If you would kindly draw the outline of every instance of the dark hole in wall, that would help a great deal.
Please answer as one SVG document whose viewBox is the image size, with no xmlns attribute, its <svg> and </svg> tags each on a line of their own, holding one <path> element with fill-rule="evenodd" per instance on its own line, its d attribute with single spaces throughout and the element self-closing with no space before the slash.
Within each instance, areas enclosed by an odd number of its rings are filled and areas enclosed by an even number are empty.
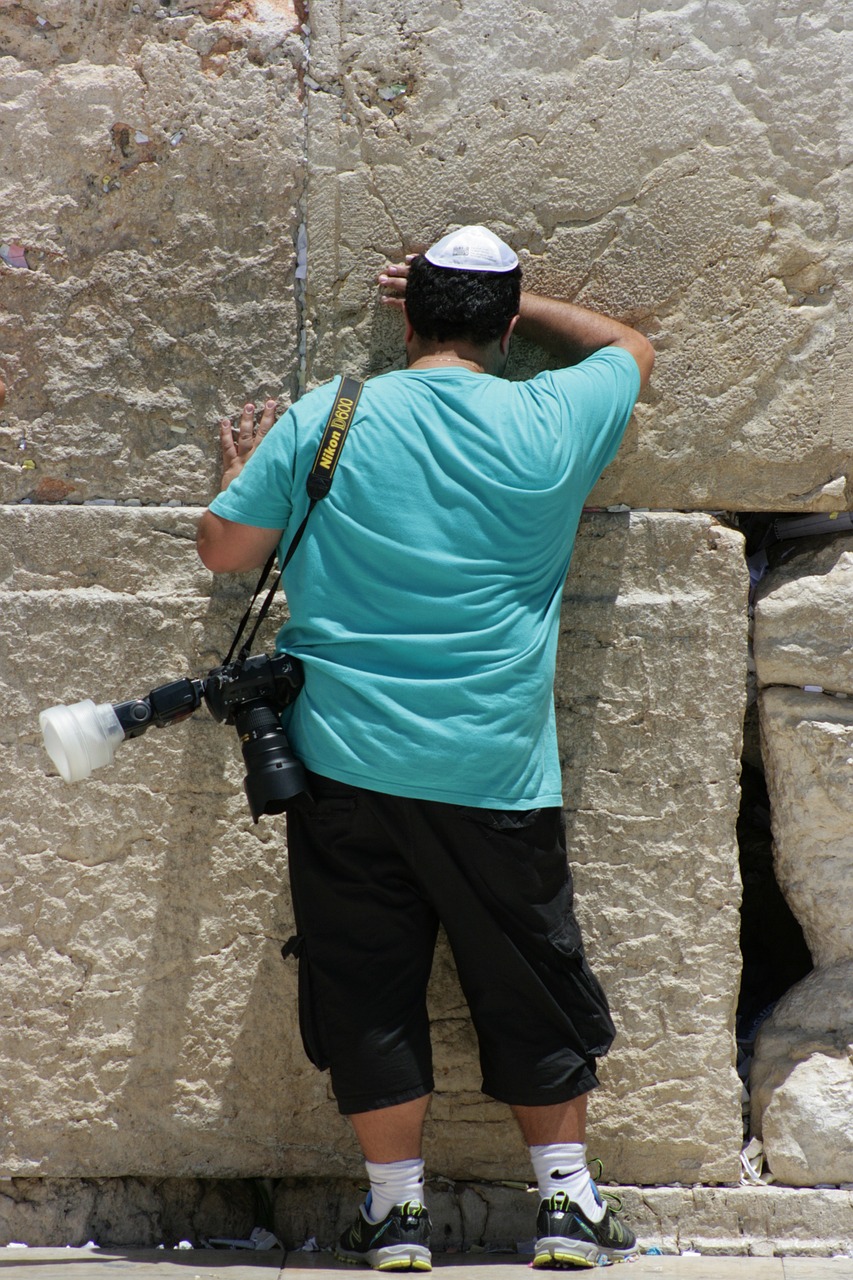
<svg viewBox="0 0 853 1280">
<path fill-rule="evenodd" d="M 743 966 L 737 1016 L 739 1039 L 749 1033 L 753 1025 L 771 1005 L 813 968 L 812 960 L 800 926 L 787 903 L 777 882 L 773 866 L 769 800 L 763 773 L 746 763 L 743 767 L 741 808 L 737 827 L 743 888 L 740 939 Z"/>
<path fill-rule="evenodd" d="M 813 969 L 812 959 L 800 925 L 787 903 L 777 881 L 773 862 L 770 801 L 758 746 L 758 707 L 754 701 L 747 712 L 745 728 L 745 748 L 741 778 L 741 800 L 737 828 L 742 894 L 740 940 L 742 972 L 736 1022 L 739 1076 L 747 1088 L 756 1035 L 779 999 Z M 748 1112 L 747 1108 L 744 1137 L 748 1137 Z"/>
<path fill-rule="evenodd" d="M 743 897 L 740 907 L 740 952 L 743 964 L 735 1034 L 738 1039 L 738 1073 L 747 1087 L 757 1033 L 782 996 L 811 972 L 813 963 L 803 932 L 776 879 L 770 817 L 770 804 L 761 755 L 756 678 L 751 674 L 745 723 L 738 823 L 738 840 Z M 758 584 L 769 571 L 804 546 L 799 537 L 798 518 L 758 515 L 735 516 L 733 524 L 744 533 L 751 588 L 751 613 Z M 744 1139 L 749 1135 L 749 1110 L 744 1108 Z M 806 537 L 806 546 L 816 540 Z"/>
<path fill-rule="evenodd" d="M 738 836 L 743 894 L 741 917 L 742 982 L 738 1010 L 738 1038 L 754 1039 L 755 1026 L 778 999 L 812 969 L 812 960 L 801 929 L 777 884 L 773 863 L 770 802 L 764 774 L 759 731 L 756 677 L 751 674 L 745 723 Z M 743 533 L 751 583 L 749 608 L 752 612 L 759 586 L 777 567 L 835 537 L 853 532 L 853 515 L 849 512 L 792 514 L 757 512 L 733 514 L 730 522 Z"/>
<path fill-rule="evenodd" d="M 741 783 L 741 802 L 737 827 L 742 885 L 741 930 L 742 976 L 737 1012 L 738 1072 L 747 1088 L 756 1035 L 780 998 L 813 969 L 812 959 L 801 928 L 786 901 L 774 874 L 770 802 L 761 755 L 756 678 L 751 674 L 745 723 Z M 750 605 L 751 612 L 760 583 L 780 565 L 824 540 L 853 531 L 853 517 L 848 513 L 779 514 L 780 513 L 735 513 L 729 522 L 744 534 L 746 558 L 751 580 Z"/>
</svg>

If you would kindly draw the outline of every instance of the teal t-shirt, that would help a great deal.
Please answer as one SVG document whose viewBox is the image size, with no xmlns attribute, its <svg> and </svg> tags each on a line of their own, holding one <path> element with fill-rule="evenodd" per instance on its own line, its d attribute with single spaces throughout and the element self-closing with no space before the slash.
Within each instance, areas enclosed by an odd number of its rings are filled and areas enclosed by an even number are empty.
<svg viewBox="0 0 853 1280">
<path fill-rule="evenodd" d="M 609 346 L 575 366 L 517 383 L 455 367 L 392 371 L 366 382 L 329 494 L 314 510 L 284 580 L 291 617 L 277 636 L 277 648 L 303 660 L 306 685 L 282 718 L 295 753 L 314 772 L 377 791 L 478 807 L 527 808 L 561 804 L 561 781 L 553 708 L 553 683 L 562 589 L 584 500 L 617 449 L 639 391 L 639 369 L 630 353 Z M 210 505 L 213 513 L 239 524 L 283 530 L 282 556 L 309 505 L 304 486 L 338 385 L 337 379 L 304 396 L 274 424 L 241 473 Z"/>
</svg>

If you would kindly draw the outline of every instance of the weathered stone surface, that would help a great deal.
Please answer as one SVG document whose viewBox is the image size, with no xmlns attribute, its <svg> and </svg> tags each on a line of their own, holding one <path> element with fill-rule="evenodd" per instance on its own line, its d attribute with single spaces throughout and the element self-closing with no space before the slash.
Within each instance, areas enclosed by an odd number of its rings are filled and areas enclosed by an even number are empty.
<svg viewBox="0 0 853 1280">
<path fill-rule="evenodd" d="M 763 752 L 771 804 L 776 878 L 801 927 L 817 968 L 785 996 L 759 1034 L 751 1076 L 753 1127 L 762 1135 L 770 1168 L 778 1181 L 799 1186 L 853 1181 L 853 842 L 851 838 L 853 762 L 853 706 L 847 698 L 835 698 L 791 688 L 765 687 L 759 700 Z M 849 620 L 853 596 L 853 538 L 840 537 L 806 547 L 771 572 L 756 603 L 755 654 L 758 680 L 765 685 L 817 685 L 845 694 L 853 693 L 853 668 L 850 661 Z"/>
<path fill-rule="evenodd" d="M 853 959 L 834 966 L 815 970 L 783 997 L 759 1033 L 750 1080 L 754 1131 L 762 1136 L 769 1166 L 777 1181 L 794 1186 L 853 1183 Z"/>
<path fill-rule="evenodd" d="M 244 1180 L 110 1178 L 92 1179 L 18 1178 L 0 1180 L 0 1239 L 4 1243 L 13 1240 L 33 1246 L 48 1245 L 80 1246 L 93 1241 L 106 1246 L 122 1244 L 143 1247 L 171 1246 L 190 1238 L 198 1243 L 205 1238 L 221 1236 L 245 1239 L 256 1225 L 264 1188 L 261 1183 Z"/>
<path fill-rule="evenodd" d="M 850 621 L 853 610 L 853 536 L 837 536 L 826 540 L 811 540 L 794 549 L 793 557 L 775 566 L 758 589 L 755 608 L 754 652 L 758 681 L 763 685 L 819 685 L 826 689 L 853 695 L 853 650 Z"/>
<path fill-rule="evenodd" d="M 449 16 L 437 1 L 417 8 L 351 6 L 344 17 L 324 2 L 311 7 L 309 236 L 312 246 L 309 341 L 315 380 L 343 366 L 383 368 L 400 353 L 393 321 L 372 304 L 374 271 L 386 255 L 458 218 L 487 218 L 516 237 L 531 283 L 622 314 L 651 331 L 661 352 L 655 384 L 598 496 L 647 506 L 830 508 L 845 505 L 851 393 L 843 272 L 849 262 L 839 145 L 845 69 L 839 0 L 777 8 L 768 1 L 691 12 L 549 5 L 526 15 L 522 41 L 516 9 L 507 1 Z M 297 311 L 292 289 L 304 142 L 299 83 L 307 48 L 290 0 L 162 6 L 151 0 L 128 6 L 50 1 L 4 7 L 0 17 L 4 194 L 1 235 L 27 269 L 2 266 L 7 414 L 0 426 L 0 475 L 4 496 L 47 502 L 90 496 L 204 499 L 214 470 L 211 425 L 244 394 L 293 389 L 298 356 Z M 538 357 L 528 349 L 515 364 L 527 370 Z M 525 49 L 540 52 L 532 74 Z"/>
<path fill-rule="evenodd" d="M 20 248 L 26 268 L 0 264 L 2 371 L 9 392 L 0 422 L 0 498 L 48 503 L 97 497 L 206 502 L 214 487 L 217 418 L 251 395 L 294 392 L 298 364 L 297 308 L 293 283 L 302 173 L 303 123 L 298 77 L 304 52 L 292 0 L 266 0 L 254 6 L 207 1 L 190 7 L 46 0 L 43 5 L 0 5 L 0 141 L 4 171 L 0 241 Z"/>
<path fill-rule="evenodd" d="M 853 815 L 853 708 L 848 701 L 794 689 L 768 688 L 760 696 L 763 753 L 771 805 L 776 878 L 800 924 L 816 965 L 832 965 L 853 957 L 853 846 L 851 831 Z"/>
<path fill-rule="evenodd" d="M 246 599 L 246 583 L 218 580 L 214 592 L 191 544 L 196 512 L 17 507 L 2 513 L 4 560 L 0 585 L 0 691 L 4 708 L 0 882 L 3 886 L 0 1065 L 3 1172 L 69 1175 L 218 1175 L 344 1168 L 349 1135 L 327 1098 L 327 1083 L 303 1058 L 296 1025 L 296 971 L 277 954 L 292 929 L 281 820 L 253 826 L 242 792 L 242 763 L 234 730 L 216 725 L 206 711 L 120 747 L 115 764 L 73 787 L 61 781 L 44 752 L 36 720 L 39 708 L 88 696 L 118 701 L 186 673 L 202 674 L 221 658 Z"/>
<path fill-rule="evenodd" d="M 518 245 L 529 284 L 626 317 L 654 337 L 657 375 L 595 500 L 651 507 L 830 510 L 849 505 L 853 364 L 849 340 L 850 184 L 840 152 L 848 68 L 841 0 L 649 9 L 547 1 L 523 16 L 506 0 L 483 5 L 311 4 L 312 35 L 291 0 L 107 3 L 43 0 L 0 7 L 2 380 L 9 390 L 0 417 L 0 499 L 48 504 L 98 497 L 203 503 L 214 488 L 216 418 L 249 394 L 295 392 L 303 344 L 310 378 L 385 368 L 401 358 L 399 319 L 377 305 L 373 275 L 385 259 L 458 221 L 486 220 Z M 36 710 L 59 699 L 120 697 L 219 660 L 244 597 L 238 583 L 211 583 L 191 552 L 193 512 L 16 509 L 0 513 L 0 677 L 5 755 L 0 861 L 2 992 L 0 1147 L 8 1173 L 353 1175 L 360 1167 L 354 1141 L 297 1044 L 294 973 L 276 955 L 291 926 L 280 823 L 251 827 L 233 733 L 200 716 L 123 748 L 113 769 L 74 789 L 55 778 L 38 741 Z M 735 1179 L 740 1132 L 730 1027 L 737 984 L 736 768 L 743 676 L 743 581 L 738 540 L 702 516 L 587 522 L 567 597 L 557 694 L 581 916 L 622 1030 L 593 1105 L 591 1143 L 615 1177 L 643 1182 Z M 850 958 L 849 924 L 831 898 L 847 901 L 850 723 L 824 700 L 818 717 L 764 695 L 780 867 L 822 961 Z M 439 949 L 432 995 L 439 1085 L 428 1133 L 431 1166 L 450 1175 L 526 1178 L 528 1160 L 504 1108 L 481 1097 L 473 1037 L 446 950 Z M 758 606 L 759 679 L 850 690 L 848 540 L 836 564 L 816 556 L 802 583 L 779 577 Z M 466 1239 L 487 1230 L 478 1191 L 447 1213 Z M 815 1067 L 844 1090 L 843 1059 L 820 1049 L 794 1066 L 792 1081 Z M 789 1095 L 784 1084 L 769 1109 L 807 1126 L 809 1084 Z M 307 314 L 293 267 L 308 230 Z M 513 373 L 539 368 L 542 355 L 519 344 Z M 107 1191 L 102 1222 L 116 1217 Z"/>
<path fill-rule="evenodd" d="M 747 584 L 740 536 L 704 516 L 596 516 L 585 520 L 565 595 L 556 694 L 571 852 L 581 915 L 590 953 L 610 998 L 621 1034 L 602 1068 L 603 1091 L 592 1100 L 591 1148 L 621 1181 L 736 1181 L 735 1161 L 741 1142 L 739 1087 L 733 1068 L 732 1026 L 740 976 L 739 925 L 740 883 L 735 835 L 741 731 L 745 698 Z"/>
<path fill-rule="evenodd" d="M 71 788 L 57 778 L 41 746 L 36 713 L 44 706 L 88 696 L 116 701 L 186 672 L 203 673 L 220 659 L 244 599 L 242 583 L 211 580 L 194 559 L 192 510 L 16 508 L 2 512 L 0 663 L 5 759 L 0 874 L 4 894 L 2 1088 L 3 1172 L 20 1175 L 111 1176 L 359 1175 L 356 1142 L 328 1096 L 327 1080 L 304 1062 L 296 1031 L 295 974 L 277 955 L 291 929 L 280 821 L 253 826 L 240 789 L 241 764 L 234 734 L 203 713 L 121 747 L 114 766 Z M 653 1182 L 737 1179 L 740 1138 L 739 1083 L 733 1069 L 732 1020 L 738 977 L 735 821 L 738 746 L 744 696 L 746 582 L 739 537 L 704 516 L 596 516 L 584 522 L 565 601 L 557 696 L 579 904 L 592 957 L 611 995 L 621 1034 L 592 1107 L 591 1148 L 606 1161 L 609 1178 Z M 448 1177 L 528 1178 L 529 1162 L 506 1109 L 481 1097 L 473 1036 L 445 950 L 440 950 L 432 992 L 438 1088 L 428 1129 L 428 1165 Z"/>
<path fill-rule="evenodd" d="M 312 5 L 312 56 L 308 100 L 309 372 L 317 380 L 343 368 L 382 369 L 400 358 L 398 320 L 374 304 L 373 277 L 387 256 L 423 244 L 453 222 L 486 221 L 517 244 L 529 285 L 623 316 L 651 334 L 659 353 L 655 377 L 617 459 L 597 489 L 598 501 L 656 508 L 835 509 L 849 505 L 851 362 L 845 273 L 850 269 L 849 194 L 840 153 L 845 122 L 841 84 L 849 84 L 841 0 L 776 6 L 768 0 L 691 8 L 540 4 L 523 15 L 507 0 L 459 10 L 435 0 L 415 6 L 355 2 L 344 13 L 333 5 Z M 518 353 L 513 369 L 528 372 L 541 357 L 529 349 Z"/>
<path fill-rule="evenodd" d="M 61 1180 L 20 1178 L 0 1183 L 0 1242 L 15 1239 L 36 1248 L 95 1241 L 104 1247 L 129 1246 L 143 1248 L 218 1235 L 245 1237 L 256 1224 L 258 1206 L 270 1192 L 269 1184 L 170 1179 Z M 647 1188 L 611 1186 L 624 1203 L 624 1213 L 644 1247 L 656 1247 L 670 1254 L 692 1249 L 705 1255 L 853 1257 L 853 1240 L 850 1229 L 853 1196 L 849 1190 L 742 1187 Z M 521 1187 L 427 1178 L 427 1196 L 433 1223 L 433 1249 L 511 1248 L 530 1239 L 537 1200 Z M 298 1249 L 311 1235 L 327 1247 L 351 1219 L 364 1180 L 328 1179 L 280 1179 L 272 1190 L 272 1226 L 287 1249 Z M 30 1252 L 27 1261 L 70 1263 L 68 1256 L 50 1259 Z M 198 1271 L 198 1255 L 185 1259 Z M 289 1256 L 288 1269 L 297 1261 Z"/>
</svg>

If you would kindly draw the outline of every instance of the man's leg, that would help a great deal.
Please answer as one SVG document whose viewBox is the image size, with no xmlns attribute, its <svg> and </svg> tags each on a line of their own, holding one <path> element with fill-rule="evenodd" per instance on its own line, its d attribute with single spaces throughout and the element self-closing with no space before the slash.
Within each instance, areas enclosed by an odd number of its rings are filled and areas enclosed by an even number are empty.
<svg viewBox="0 0 853 1280">
<path fill-rule="evenodd" d="M 585 1139 L 588 1094 L 584 1094 L 565 1103 L 540 1106 L 513 1106 L 512 1111 L 528 1146 L 556 1143 L 584 1143 Z"/>
<path fill-rule="evenodd" d="M 547 1200 L 559 1192 L 565 1192 L 574 1204 L 579 1205 L 592 1222 L 603 1218 L 604 1206 L 589 1173 L 586 1161 L 585 1134 L 588 1093 L 561 1104 L 525 1107 L 515 1105 L 512 1109 L 530 1152 L 541 1200 Z"/>
<path fill-rule="evenodd" d="M 636 1240 L 603 1202 L 587 1170 L 584 1137 L 587 1093 L 596 1086 L 595 1064 L 609 1047 L 615 1032 L 603 991 L 584 958 L 580 931 L 573 910 L 573 895 L 559 810 L 513 811 L 444 808 L 423 804 L 417 851 L 436 909 L 445 927 L 479 1039 L 484 1092 L 510 1105 L 527 1141 L 541 1194 L 534 1267 L 588 1266 L 636 1255 Z"/>
<path fill-rule="evenodd" d="M 313 775 L 314 805 L 288 815 L 289 859 L 296 925 L 304 940 L 300 961 L 300 1017 L 309 1055 L 318 1066 L 330 1065 L 332 1086 L 342 1113 L 350 1118 L 364 1152 L 370 1192 L 351 1226 L 342 1235 L 336 1253 L 349 1261 L 361 1261 L 381 1270 L 430 1269 L 429 1219 L 423 1204 L 422 1128 L 433 1084 L 426 993 L 438 925 L 437 917 L 396 846 L 406 831 L 404 800 L 388 800 L 388 821 L 375 811 L 383 808 L 379 795 Z"/>
<path fill-rule="evenodd" d="M 428 1095 L 409 1102 L 349 1116 L 363 1153 L 370 1184 L 370 1194 L 364 1206 L 365 1215 L 371 1222 L 380 1222 L 396 1207 L 412 1202 L 423 1203 L 424 1197 L 422 1146 L 423 1123 L 432 1097 Z"/>
<path fill-rule="evenodd" d="M 352 1114 L 348 1117 L 351 1121 L 364 1156 L 365 1160 L 377 1163 L 388 1163 L 421 1158 L 423 1124 L 431 1099 L 431 1094 L 412 1101 L 371 1111 Z"/>
<path fill-rule="evenodd" d="M 618 1220 L 604 1202 L 590 1176 L 586 1162 L 585 1131 L 588 1094 L 583 1094 L 565 1103 L 538 1107 L 513 1106 L 513 1112 L 529 1148 L 539 1188 L 540 1202 L 533 1266 L 539 1269 L 572 1265 L 588 1266 L 634 1257 L 638 1252 L 634 1234 Z"/>
<path fill-rule="evenodd" d="M 371 1189 L 354 1223 L 343 1235 L 336 1251 L 337 1255 L 349 1261 L 365 1261 L 379 1270 L 429 1270 L 432 1264 L 429 1248 L 430 1224 L 424 1205 L 424 1164 L 421 1154 L 423 1123 L 431 1099 L 429 1095 L 411 1101 L 349 1116 L 363 1152 Z"/>
<path fill-rule="evenodd" d="M 341 1112 L 348 1116 L 400 1110 L 410 1101 L 424 1102 L 434 1087 L 426 996 L 439 919 L 397 849 L 398 830 L 405 834 L 405 819 L 389 804 L 397 829 L 375 814 L 380 795 L 310 774 L 314 804 L 288 813 L 288 856 L 295 922 L 303 943 L 300 955 L 300 1024 L 310 1058 L 322 1068 L 330 1066 L 332 1087 Z"/>
<path fill-rule="evenodd" d="M 431 1099 L 429 1095 L 405 1103 L 349 1116 L 363 1153 L 370 1182 L 370 1193 L 363 1208 L 366 1218 L 375 1223 L 381 1222 L 395 1207 L 424 1201 L 424 1165 L 422 1157 L 422 1136 L 424 1119 Z"/>
</svg>

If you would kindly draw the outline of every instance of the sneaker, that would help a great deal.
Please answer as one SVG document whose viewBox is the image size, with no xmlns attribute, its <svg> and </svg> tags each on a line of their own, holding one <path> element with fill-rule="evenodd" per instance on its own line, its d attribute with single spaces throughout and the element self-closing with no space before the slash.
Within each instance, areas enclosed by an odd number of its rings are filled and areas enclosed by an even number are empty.
<svg viewBox="0 0 853 1280">
<path fill-rule="evenodd" d="M 430 1271 L 432 1267 L 429 1245 L 431 1224 L 427 1210 L 419 1201 L 413 1200 L 393 1208 L 386 1218 L 376 1223 L 370 1222 L 360 1208 L 357 1219 L 343 1234 L 333 1253 L 341 1260 L 354 1263 L 363 1262 L 380 1271 L 407 1270 Z"/>
<path fill-rule="evenodd" d="M 558 1192 L 541 1203 L 537 1220 L 537 1235 L 533 1263 L 533 1268 L 592 1267 L 630 1259 L 639 1255 L 635 1235 L 616 1217 L 614 1210 L 607 1206 L 601 1220 L 593 1223 L 580 1208 L 570 1200 L 566 1192 Z"/>
</svg>

